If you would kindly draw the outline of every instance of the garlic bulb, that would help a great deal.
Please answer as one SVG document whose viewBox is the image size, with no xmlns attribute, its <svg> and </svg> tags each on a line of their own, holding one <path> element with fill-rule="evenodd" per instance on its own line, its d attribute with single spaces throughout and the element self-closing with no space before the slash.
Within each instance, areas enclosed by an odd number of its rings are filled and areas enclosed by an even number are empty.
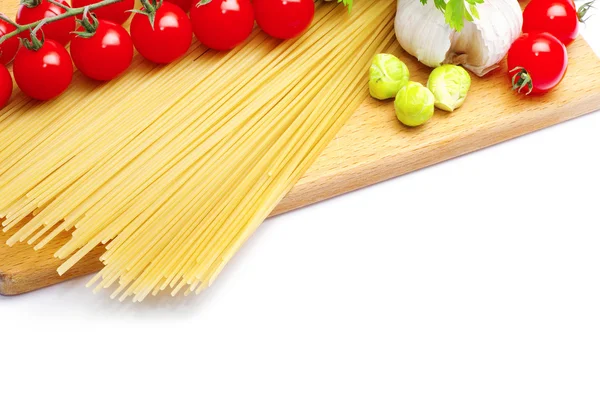
<svg viewBox="0 0 600 405">
<path fill-rule="evenodd" d="M 405 50 L 427 66 L 434 67 L 449 63 L 462 65 L 476 74 L 482 76 L 495 69 L 507 53 L 511 45 L 520 35 L 523 22 L 522 12 L 518 0 L 486 0 L 477 7 L 480 17 L 472 22 L 466 21 L 463 29 L 459 33 L 447 25 L 443 13 L 434 6 L 434 1 L 429 1 L 425 6 L 418 0 L 398 0 L 397 11 L 395 23 L 396 37 Z"/>
</svg>

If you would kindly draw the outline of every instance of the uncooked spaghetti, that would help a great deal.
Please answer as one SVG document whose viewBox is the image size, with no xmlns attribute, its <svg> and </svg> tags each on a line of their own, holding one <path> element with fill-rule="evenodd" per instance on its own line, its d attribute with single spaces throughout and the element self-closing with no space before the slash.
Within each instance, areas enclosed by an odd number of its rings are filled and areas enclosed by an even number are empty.
<svg viewBox="0 0 600 405">
<path fill-rule="evenodd" d="M 58 270 L 62 275 L 98 245 L 105 244 L 104 267 L 90 282 L 98 289 L 118 285 L 111 296 L 139 300 L 169 288 L 171 294 L 197 292 L 210 285 L 233 255 L 311 165 L 366 96 L 366 69 L 373 55 L 393 44 L 394 2 L 362 0 L 354 8 L 352 14 L 331 4 L 318 4 L 313 27 L 297 40 L 280 42 L 256 31 L 246 45 L 227 53 L 217 53 L 198 45 L 178 63 L 159 68 L 136 59 L 136 68 L 113 83 L 95 86 L 82 80 L 58 100 L 42 106 L 21 97 L 0 114 L 0 208 L 4 230 L 16 229 L 8 244 L 26 241 L 38 250 L 66 230 L 73 235 L 55 254 L 65 262 Z"/>
</svg>

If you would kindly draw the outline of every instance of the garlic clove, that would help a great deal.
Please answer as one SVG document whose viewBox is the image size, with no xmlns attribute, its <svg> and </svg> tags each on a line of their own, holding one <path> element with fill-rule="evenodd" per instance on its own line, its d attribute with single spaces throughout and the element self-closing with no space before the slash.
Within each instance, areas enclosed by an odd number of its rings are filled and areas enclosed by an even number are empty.
<svg viewBox="0 0 600 405">
<path fill-rule="evenodd" d="M 436 9 L 431 0 L 427 5 L 423 5 L 417 0 L 399 0 L 395 22 L 395 26 L 396 36 L 402 48 L 415 57 L 424 64 L 431 67 L 437 67 L 443 64 L 451 47 L 451 38 L 453 34 L 453 30 L 446 24 L 443 14 Z"/>
<path fill-rule="evenodd" d="M 398 0 L 398 7 L 395 23 L 396 35 L 402 47 L 409 53 L 416 57 L 427 66 L 436 67 L 446 63 L 459 64 L 470 70 L 479 76 L 483 76 L 496 68 L 520 34 L 523 21 L 521 9 L 517 0 L 487 0 L 478 6 L 480 18 L 470 22 L 466 21 L 463 30 L 459 32 L 452 30 L 446 23 L 443 14 L 434 6 L 434 2 L 430 1 L 425 6 L 416 0 Z"/>
<path fill-rule="evenodd" d="M 521 8 L 516 0 L 489 0 L 478 6 L 480 18 L 465 24 L 465 29 L 458 34 L 453 46 L 455 63 L 459 63 L 476 74 L 482 76 L 497 68 L 510 48 L 511 44 L 517 39 L 520 34 L 523 22 Z M 467 49 L 467 57 L 463 59 L 457 50 Z M 470 46 L 467 44 L 472 41 Z"/>
</svg>

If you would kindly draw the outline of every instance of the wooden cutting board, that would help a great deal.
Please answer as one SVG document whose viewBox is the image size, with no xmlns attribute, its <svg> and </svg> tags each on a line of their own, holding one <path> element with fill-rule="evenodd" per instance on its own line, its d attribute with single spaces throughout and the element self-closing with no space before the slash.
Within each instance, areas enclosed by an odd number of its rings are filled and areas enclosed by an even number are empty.
<svg viewBox="0 0 600 405">
<path fill-rule="evenodd" d="M 433 120 L 423 127 L 411 129 L 402 126 L 395 117 L 393 102 L 380 102 L 369 98 L 365 89 L 365 100 L 346 125 L 307 173 L 273 213 L 275 215 L 314 203 L 364 187 L 520 136 L 545 127 L 600 109 L 600 61 L 586 42 L 581 38 L 569 47 L 570 65 L 568 75 L 558 89 L 543 97 L 529 97 L 517 96 L 511 92 L 504 66 L 484 79 L 474 78 L 472 89 L 464 106 L 453 114 L 437 111 Z M 34 252 L 30 246 L 23 244 L 10 248 L 5 243 L 9 236 L 0 233 L 0 295 L 16 295 L 58 283 L 76 277 L 98 271 L 102 267 L 98 259 L 102 251 L 101 246 L 62 278 L 55 271 L 60 263 L 53 254 L 69 235 L 64 235 L 39 252 Z M 430 70 L 398 49 L 395 53 L 409 65 L 413 80 L 426 83 Z M 6 6 L 9 0 L 0 0 L 0 10 L 6 12 L 15 8 Z"/>
</svg>

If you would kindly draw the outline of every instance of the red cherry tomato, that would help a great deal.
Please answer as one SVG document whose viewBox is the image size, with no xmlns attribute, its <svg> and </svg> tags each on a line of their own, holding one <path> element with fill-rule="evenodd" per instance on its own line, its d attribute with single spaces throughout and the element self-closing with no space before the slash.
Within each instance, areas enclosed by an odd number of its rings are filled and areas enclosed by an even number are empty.
<svg viewBox="0 0 600 405">
<path fill-rule="evenodd" d="M 508 53 L 508 64 L 509 74 L 513 82 L 513 88 L 518 91 L 536 94 L 543 94 L 556 87 L 564 78 L 568 65 L 568 59 L 566 47 L 553 35 L 546 33 L 522 34 L 512 45 Z"/>
<path fill-rule="evenodd" d="M 17 84 L 24 93 L 33 98 L 39 100 L 48 100 L 56 97 L 66 90 L 72 80 L 73 70 L 72 62 L 68 53 L 62 45 L 54 40 L 46 39 L 40 49 L 36 50 L 31 50 L 24 46 L 19 49 L 15 58 L 13 66 L 13 73 Z"/>
<path fill-rule="evenodd" d="M 121 74 L 130 66 L 133 56 L 133 43 L 130 36 L 122 26 L 109 21 L 102 20 L 98 20 L 98 25 L 94 34 L 90 37 L 84 37 L 76 35 L 72 41 L 70 49 L 74 64 L 83 74 L 93 79 L 103 81 L 111 80 Z M 81 27 L 78 31 L 85 31 Z"/>
<path fill-rule="evenodd" d="M 92 11 L 96 16 L 99 19 L 110 21 L 119 24 L 125 23 L 131 14 L 129 11 L 135 8 L 135 0 L 121 0 L 121 1 L 96 9 Z M 72 7 L 77 8 L 83 7 L 99 2 L 96 0 L 72 0 Z"/>
<path fill-rule="evenodd" d="M 169 63 L 179 58 L 189 49 L 192 39 L 192 26 L 188 17 L 181 8 L 173 4 L 164 2 L 156 11 L 154 27 L 152 27 L 148 16 L 136 13 L 132 20 L 130 30 L 132 39 L 135 47 L 141 55 L 152 62 L 164 64 Z"/>
<path fill-rule="evenodd" d="M 20 4 L 17 14 L 16 23 L 23 25 L 35 22 L 47 18 L 53 17 L 65 13 L 64 9 L 45 0 L 30 0 L 38 5 L 29 8 L 26 4 Z M 45 38 L 54 40 L 62 45 L 66 45 L 71 40 L 71 32 L 75 30 L 75 17 L 60 20 L 44 25 L 42 29 Z M 19 35 L 23 38 L 30 38 L 30 31 L 25 31 Z M 58 1 L 68 7 L 68 2 L 63 0 Z"/>
<path fill-rule="evenodd" d="M 166 1 L 176 5 L 180 7 L 183 11 L 187 13 L 190 11 L 191 7 L 194 2 L 194 0 L 164 0 Z"/>
<path fill-rule="evenodd" d="M 190 15 L 195 35 L 201 43 L 209 48 L 219 50 L 228 50 L 232 49 L 247 39 L 250 35 L 254 26 L 254 12 L 250 0 L 213 0 L 208 3 L 197 2 L 191 9 Z"/>
<path fill-rule="evenodd" d="M 19 46 L 19 38 L 15 36 L 7 40 L 0 45 L 0 64 L 6 65 L 12 61 L 16 53 Z M 12 25 L 0 19 L 0 38 L 5 35 L 11 32 L 15 31 L 16 28 Z"/>
<path fill-rule="evenodd" d="M 257 22 L 261 29 L 271 36 L 281 39 L 290 39 L 298 36 L 306 30 L 310 25 L 314 17 L 315 9 L 313 0 L 254 0 L 253 3 Z"/>
<path fill-rule="evenodd" d="M 570 44 L 577 38 L 579 31 L 579 18 L 578 13 L 572 0 L 532 0 L 525 9 L 523 16 L 524 20 L 523 29 L 524 33 L 547 32 L 553 35 L 566 45 Z"/>
<path fill-rule="evenodd" d="M 0 109 L 2 109 L 8 102 L 11 96 L 13 88 L 13 83 L 12 78 L 8 70 L 4 65 L 0 65 Z"/>
</svg>

